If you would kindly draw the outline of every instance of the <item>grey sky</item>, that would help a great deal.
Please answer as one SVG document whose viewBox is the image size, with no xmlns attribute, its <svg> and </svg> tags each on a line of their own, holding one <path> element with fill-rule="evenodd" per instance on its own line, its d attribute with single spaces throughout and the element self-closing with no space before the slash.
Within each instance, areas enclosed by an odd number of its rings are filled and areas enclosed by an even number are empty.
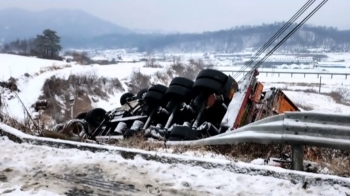
<svg viewBox="0 0 350 196">
<path fill-rule="evenodd" d="M 230 28 L 236 25 L 250 24 L 252 25 L 277 21 L 286 21 L 308 0 L 0 0 L 0 8 L 4 8 L 17 7 L 30 10 L 42 10 L 50 8 L 68 8 L 81 9 L 101 18 L 131 29 L 159 29 L 169 31 L 196 32 L 206 31 Z M 350 0 L 329 0 L 324 7 L 311 18 L 308 22 L 310 24 L 333 26 L 343 29 L 350 29 Z M 316 0 L 312 8 L 316 6 L 322 0 Z"/>
</svg>

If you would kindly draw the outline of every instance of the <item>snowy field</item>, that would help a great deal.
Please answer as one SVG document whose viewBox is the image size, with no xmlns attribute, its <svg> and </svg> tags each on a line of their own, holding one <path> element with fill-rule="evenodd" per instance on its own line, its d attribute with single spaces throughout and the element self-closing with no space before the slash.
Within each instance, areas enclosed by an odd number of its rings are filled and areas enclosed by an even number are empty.
<svg viewBox="0 0 350 196">
<path fill-rule="evenodd" d="M 124 81 L 128 79 L 133 70 L 138 70 L 144 74 L 151 75 L 159 71 L 165 70 L 162 68 L 144 68 L 144 62 L 134 63 L 126 63 L 111 65 L 94 65 L 84 66 L 58 61 L 43 60 L 35 58 L 4 54 L 0 54 L 0 69 L 1 67 L 0 77 L 6 80 L 11 77 L 16 78 L 18 87 L 22 91 L 17 94 L 28 109 L 36 101 L 43 91 L 41 90 L 45 80 L 53 76 L 65 78 L 72 74 L 92 74 L 109 78 L 118 78 Z M 264 83 L 266 87 L 277 87 L 287 89 L 286 94 L 291 96 L 292 100 L 298 103 L 311 102 L 308 100 L 317 100 L 317 102 L 312 101 L 314 108 L 321 108 L 322 111 L 339 112 L 344 112 L 349 111 L 350 106 L 340 105 L 331 100 L 324 95 L 311 93 L 300 92 L 296 93 L 288 90 L 302 90 L 311 89 L 318 91 L 319 87 L 318 83 L 320 82 L 316 75 L 305 75 L 275 74 L 265 74 L 263 73 L 258 76 L 259 80 Z M 350 76 L 347 80 L 340 76 L 335 76 L 332 78 L 328 75 L 322 77 L 321 92 L 326 93 L 339 89 L 346 89 L 350 88 Z M 111 110 L 119 106 L 119 99 L 123 92 L 112 94 L 108 101 L 101 100 L 93 105 L 96 107 L 101 107 L 107 110 Z M 6 101 L 10 109 L 7 113 L 20 119 L 23 118 L 24 110 L 18 99 L 14 98 Z M 225 72 L 232 75 L 231 70 L 237 70 L 237 68 L 218 67 L 219 70 L 230 70 Z M 325 103 L 330 103 L 328 104 L 330 110 L 324 109 Z M 161 64 L 165 67 L 172 62 L 166 62 Z M 285 69 L 281 70 L 276 69 L 273 71 L 286 71 Z M 128 89 L 124 84 L 124 92 Z M 29 77 L 25 76 L 25 73 L 29 74 Z M 342 71 L 347 73 L 347 69 Z M 266 68 L 262 71 L 268 71 Z M 339 72 L 339 68 L 335 71 Z M 312 72 L 310 69 L 306 71 Z"/>
<path fill-rule="evenodd" d="M 27 57 L 15 55 L 5 54 L 0 54 L 0 79 L 2 80 L 6 80 L 10 77 L 17 78 L 21 77 L 26 73 L 31 74 L 40 73 L 40 71 L 43 71 L 48 68 L 56 66 L 59 67 L 70 64 L 65 62 L 59 61 L 40 59 L 33 57 Z"/>
<path fill-rule="evenodd" d="M 287 195 L 346 195 L 350 190 L 334 185 L 311 186 L 306 189 L 302 189 L 302 184 L 296 184 L 289 180 L 285 180 L 264 176 L 253 176 L 232 173 L 218 169 L 211 170 L 179 164 L 162 164 L 137 158 L 133 160 L 127 160 L 117 155 L 110 153 L 93 153 L 75 150 L 67 150 L 34 146 L 27 144 L 20 145 L 0 138 L 0 145 L 7 148 L 0 148 L 0 195 L 63 195 L 70 190 L 77 190 L 88 189 L 74 180 L 65 178 L 73 173 L 80 177 L 92 178 L 115 182 L 121 186 L 120 191 L 127 195 L 155 195 L 160 190 L 165 195 Z M 44 81 L 52 76 L 66 78 L 71 74 L 93 74 L 110 78 L 118 78 L 123 81 L 128 79 L 133 70 L 139 70 L 144 74 L 152 75 L 163 68 L 144 68 L 144 63 L 127 63 L 103 66 L 99 65 L 80 66 L 73 63 L 38 59 L 30 57 L 21 57 L 13 55 L 0 54 L 0 78 L 5 81 L 11 77 L 16 78 L 20 91 L 18 95 L 28 109 L 36 101 L 41 94 Z M 338 103 L 328 95 L 308 92 L 298 92 L 294 90 L 307 90 L 312 89 L 318 91 L 319 78 L 311 75 L 293 75 L 261 74 L 258 78 L 267 88 L 272 87 L 284 88 L 287 95 L 293 102 L 311 107 L 318 111 L 344 113 L 350 113 L 350 106 Z M 322 93 L 328 93 L 341 88 L 350 92 L 350 77 L 346 80 L 337 76 L 332 77 L 322 76 Z M 20 119 L 25 111 L 17 99 L 6 100 L 9 115 Z M 94 105 L 109 110 L 119 106 L 119 98 L 123 92 L 116 93 L 107 101 L 101 100 Z M 103 172 L 104 176 L 94 176 L 97 171 Z M 2 182 L 1 173 L 7 177 L 6 182 Z M 220 70 L 227 70 L 227 67 L 221 67 Z M 165 67 L 171 63 L 162 63 Z M 344 69 L 343 73 L 348 72 L 349 69 Z M 287 71 L 274 69 L 274 71 Z M 136 187 L 126 186 L 130 184 Z M 25 76 L 26 72 L 30 76 Z"/>
</svg>

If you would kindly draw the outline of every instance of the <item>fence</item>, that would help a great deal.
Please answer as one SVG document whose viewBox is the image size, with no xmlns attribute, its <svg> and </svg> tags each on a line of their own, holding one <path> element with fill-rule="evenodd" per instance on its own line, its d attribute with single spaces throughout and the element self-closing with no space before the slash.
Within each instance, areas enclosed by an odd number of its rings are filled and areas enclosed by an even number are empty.
<svg viewBox="0 0 350 196">
<path fill-rule="evenodd" d="M 303 75 L 305 79 L 306 75 L 311 75 L 315 76 L 316 75 L 318 79 L 321 76 L 330 76 L 331 79 L 333 79 L 333 76 L 343 76 L 345 80 L 346 79 L 347 79 L 350 74 L 350 73 L 341 73 L 323 72 L 301 72 L 293 71 L 295 72 L 289 71 L 259 71 L 259 74 L 262 75 L 262 74 L 266 74 L 266 76 L 273 75 L 279 77 L 280 77 L 282 73 L 282 77 L 284 77 L 286 75 L 290 75 L 290 77 L 293 77 L 295 75 Z M 219 70 L 231 76 L 237 73 L 238 71 L 232 70 Z M 240 72 L 246 73 L 250 71 L 239 71 Z"/>
</svg>

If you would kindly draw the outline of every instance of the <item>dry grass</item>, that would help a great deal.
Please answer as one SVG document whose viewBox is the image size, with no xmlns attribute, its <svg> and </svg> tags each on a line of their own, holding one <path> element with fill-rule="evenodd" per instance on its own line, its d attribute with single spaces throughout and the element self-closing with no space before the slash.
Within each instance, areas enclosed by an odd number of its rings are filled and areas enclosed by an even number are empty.
<svg viewBox="0 0 350 196">
<path fill-rule="evenodd" d="M 188 64 L 181 63 L 181 61 L 177 60 L 173 62 L 173 63 L 168 69 L 166 72 L 169 76 L 171 79 L 177 76 L 188 78 L 194 80 L 196 80 L 195 79 L 199 72 L 205 68 L 210 68 L 211 66 L 212 65 L 207 65 L 201 60 L 197 60 L 190 59 L 192 60 L 189 60 Z"/>
<path fill-rule="evenodd" d="M 20 99 L 17 94 L 17 92 L 21 92 L 20 91 L 17 86 L 17 81 L 14 77 L 10 77 L 8 81 L 0 82 L 0 91 L 1 89 L 0 96 L 0 122 L 1 122 L 15 128 L 16 129 L 22 130 L 26 133 L 33 134 L 33 129 L 34 129 L 38 130 L 39 128 L 38 124 L 34 121 L 28 112 L 24 111 L 23 115 L 23 119 L 25 120 L 19 120 L 9 115 L 9 110 L 12 108 L 8 108 L 8 106 L 5 99 L 9 100 L 16 99 Z M 21 100 L 18 101 L 22 102 Z"/>
<path fill-rule="evenodd" d="M 287 82 L 289 83 L 283 82 L 273 82 L 273 84 L 285 84 L 289 86 L 295 86 L 310 87 L 319 87 L 320 85 L 320 83 L 314 83 L 298 82 Z M 325 83 L 321 83 L 321 86 L 326 85 Z"/>
<path fill-rule="evenodd" d="M 33 134 L 36 133 L 32 130 L 36 130 L 38 131 L 36 127 L 33 123 L 29 118 L 24 119 L 26 120 L 21 121 L 6 114 L 6 112 L 0 112 L 0 122 L 1 122 L 16 129 L 20 130 L 25 133 L 29 134 Z"/>
<path fill-rule="evenodd" d="M 202 60 L 191 60 L 186 64 L 182 63 L 180 58 L 174 58 L 173 63 L 164 71 L 159 71 L 152 75 L 148 75 L 144 74 L 139 70 L 134 70 L 131 75 L 129 87 L 131 92 L 135 94 L 139 91 L 144 88 L 148 88 L 150 86 L 154 84 L 158 84 L 169 85 L 170 81 L 175 77 L 185 77 L 194 80 L 200 71 L 206 68 L 210 68 L 213 66 L 205 64 Z"/>
<path fill-rule="evenodd" d="M 2 88 L 10 90 L 11 92 L 13 91 L 20 92 L 20 91 L 17 85 L 17 80 L 15 78 L 11 77 L 7 80 L 9 81 L 0 81 L 0 87 L 2 87 Z"/>
<path fill-rule="evenodd" d="M 89 96 L 96 96 L 102 99 L 108 100 L 110 94 L 123 91 L 122 85 L 120 81 L 116 78 L 112 79 L 103 77 L 99 77 L 93 73 L 87 73 L 80 75 L 71 75 L 66 79 L 61 78 L 54 76 L 46 80 L 43 86 L 43 95 L 40 96 L 39 99 L 43 99 L 48 101 L 48 109 L 45 110 L 44 115 L 51 116 L 56 123 L 60 123 L 70 119 L 71 112 L 70 111 L 70 105 L 69 101 L 70 95 L 74 95 L 76 100 L 74 108 L 74 115 L 79 113 L 84 112 L 92 108 L 91 103 Z"/>
<path fill-rule="evenodd" d="M 131 83 L 129 86 L 130 88 L 130 92 L 134 93 L 135 94 L 142 89 L 147 88 L 152 85 L 151 82 L 151 76 L 141 73 L 141 71 L 139 70 L 134 70 L 131 75 L 130 79 Z"/>
<path fill-rule="evenodd" d="M 203 146 L 198 147 L 194 146 L 180 146 L 182 145 L 166 147 L 163 142 L 148 142 L 143 139 L 143 137 L 137 136 L 132 138 L 119 141 L 113 144 L 120 147 L 135 148 L 152 151 L 156 151 L 160 149 L 170 149 L 172 153 L 177 154 L 182 154 L 186 152 L 196 152 L 198 156 L 206 154 L 211 153 L 223 156 L 230 160 L 238 160 L 242 161 L 249 162 L 257 158 L 280 157 L 280 153 L 290 153 L 290 147 L 285 145 L 265 145 L 261 144 L 247 143 L 232 145 Z"/>
<path fill-rule="evenodd" d="M 40 69 L 39 74 L 42 74 L 48 72 L 62 69 L 71 67 L 71 65 L 69 64 L 64 65 L 60 66 L 58 66 L 54 64 L 52 66 L 46 67 Z M 27 74 L 29 75 L 28 72 Z"/>
<path fill-rule="evenodd" d="M 163 68 L 163 66 L 156 62 L 156 60 L 152 58 L 148 58 L 150 59 L 146 59 L 148 60 L 146 61 L 144 66 L 142 67 L 151 68 Z"/>
<path fill-rule="evenodd" d="M 314 107 L 300 103 L 294 103 L 297 107 L 302 109 L 306 111 L 310 111 L 316 109 Z"/>
<path fill-rule="evenodd" d="M 237 161 L 250 162 L 255 159 L 259 158 L 268 159 L 274 157 L 278 158 L 283 154 L 287 154 L 291 155 L 291 147 L 288 145 L 279 145 L 273 144 L 267 145 L 252 143 L 246 143 L 231 145 L 205 146 L 204 147 L 184 146 L 174 146 L 168 147 L 161 142 L 146 142 L 142 136 L 136 136 L 131 138 L 117 141 L 109 144 L 115 145 L 120 147 L 141 149 L 151 151 L 160 151 L 175 154 L 183 154 L 187 152 L 190 152 L 196 156 L 201 157 L 210 154 L 214 158 L 218 156 L 223 156 L 230 160 Z M 304 159 L 309 161 L 318 163 L 320 171 L 325 168 L 329 169 L 328 173 L 336 175 L 350 177 L 350 160 L 348 151 L 344 151 L 332 149 L 304 146 Z M 286 164 L 285 167 L 290 169 L 290 165 Z"/>
<path fill-rule="evenodd" d="M 42 119 L 36 119 L 29 113 L 27 109 L 23 107 L 25 109 L 23 113 L 23 118 L 24 119 L 20 120 L 9 115 L 10 107 L 9 109 L 7 104 L 0 104 L 0 122 L 1 122 L 14 128 L 22 131 L 25 133 L 32 134 L 36 134 L 40 133 L 41 128 L 40 125 L 40 120 Z M 5 103 L 2 97 L 0 95 L 0 102 L 1 102 Z M 19 99 L 19 100 L 22 104 L 22 100 L 17 96 L 14 98 Z"/>
<path fill-rule="evenodd" d="M 350 160 L 349 155 L 350 152 L 348 151 L 333 149 L 314 147 L 305 147 L 304 153 L 306 157 L 310 160 L 316 162 L 320 166 L 320 170 L 325 168 L 329 169 L 329 173 L 332 174 L 346 177 L 350 177 Z"/>
<path fill-rule="evenodd" d="M 329 96 L 331 96 L 337 103 L 341 103 L 341 104 L 350 106 L 350 90 L 346 88 L 338 88 L 334 90 L 330 93 L 329 92 Z"/>
<path fill-rule="evenodd" d="M 163 84 L 168 85 L 170 83 L 171 79 L 169 76 L 168 74 L 167 76 L 167 72 L 161 71 L 156 72 L 153 76 L 154 81 L 153 83 Z"/>
</svg>

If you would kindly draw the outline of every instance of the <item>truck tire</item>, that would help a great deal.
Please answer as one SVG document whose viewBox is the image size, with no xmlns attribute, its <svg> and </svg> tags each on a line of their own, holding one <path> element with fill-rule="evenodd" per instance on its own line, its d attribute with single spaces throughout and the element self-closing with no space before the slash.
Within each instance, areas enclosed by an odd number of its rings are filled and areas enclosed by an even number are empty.
<svg viewBox="0 0 350 196">
<path fill-rule="evenodd" d="M 165 94 L 168 88 L 169 87 L 160 84 L 156 84 L 148 88 L 148 92 L 151 91 L 158 92 L 164 94 Z"/>
<path fill-rule="evenodd" d="M 148 90 L 148 88 L 143 88 L 145 89 L 141 89 L 137 94 L 136 97 L 141 100 L 143 99 Z"/>
<path fill-rule="evenodd" d="M 225 84 L 221 83 L 218 81 L 211 78 L 200 78 L 196 80 L 193 86 L 193 93 L 194 91 L 195 95 L 198 95 L 203 92 L 214 93 L 222 94 L 222 89 L 224 85 Z"/>
<path fill-rule="evenodd" d="M 100 108 L 96 108 L 91 110 L 87 113 L 86 120 L 87 122 L 94 127 L 98 127 L 104 119 L 105 117 L 106 111 L 104 109 Z"/>
<path fill-rule="evenodd" d="M 134 96 L 134 94 L 129 92 L 125 93 L 120 97 L 120 104 L 123 105 L 127 103 L 127 99 Z"/>
<path fill-rule="evenodd" d="M 170 101 L 171 100 L 181 101 L 186 102 L 190 101 L 194 97 L 192 92 L 191 89 L 186 88 L 182 86 L 174 85 L 170 85 L 166 93 L 166 99 Z"/>
<path fill-rule="evenodd" d="M 144 99 L 143 99 L 146 104 L 153 108 L 153 107 L 158 106 L 163 106 L 166 102 L 165 98 L 165 94 L 168 88 L 169 87 L 167 87 L 163 85 L 157 84 L 148 88 L 148 90 L 144 96 Z"/>
<path fill-rule="evenodd" d="M 212 69 L 205 69 L 201 71 L 200 71 L 196 78 L 196 80 L 203 78 L 216 80 L 217 81 L 222 84 L 224 84 L 226 81 L 228 77 L 227 75 L 220 71 Z"/>
<path fill-rule="evenodd" d="M 79 113 L 75 118 L 76 119 L 81 119 L 82 120 L 86 118 L 87 114 L 87 112 L 81 112 L 83 113 Z"/>
<path fill-rule="evenodd" d="M 144 100 L 145 103 L 150 106 L 158 106 L 163 105 L 164 101 L 165 94 L 163 93 L 162 93 L 155 91 L 148 91 L 145 95 L 143 100 Z"/>
<path fill-rule="evenodd" d="M 64 123 L 61 123 L 56 125 L 52 128 L 53 133 L 54 132 L 61 132 L 62 131 L 64 127 Z"/>
<path fill-rule="evenodd" d="M 175 77 L 170 83 L 169 87 L 174 85 L 179 86 L 181 86 L 188 89 L 192 89 L 193 85 L 194 85 L 194 81 L 191 80 L 187 78 L 181 77 Z"/>
<path fill-rule="evenodd" d="M 192 89 L 194 82 L 191 80 L 187 78 L 181 77 L 176 77 L 171 81 L 168 89 L 166 93 L 166 98 L 168 101 L 173 100 L 179 101 L 182 102 L 187 102 L 191 100 L 192 100 L 193 96 Z"/>
<path fill-rule="evenodd" d="M 201 138 L 201 133 L 196 131 L 193 131 L 190 127 L 184 126 L 175 126 L 171 131 L 169 135 L 168 141 L 180 141 L 177 139 L 185 140 L 199 140 L 197 139 Z"/>
</svg>

